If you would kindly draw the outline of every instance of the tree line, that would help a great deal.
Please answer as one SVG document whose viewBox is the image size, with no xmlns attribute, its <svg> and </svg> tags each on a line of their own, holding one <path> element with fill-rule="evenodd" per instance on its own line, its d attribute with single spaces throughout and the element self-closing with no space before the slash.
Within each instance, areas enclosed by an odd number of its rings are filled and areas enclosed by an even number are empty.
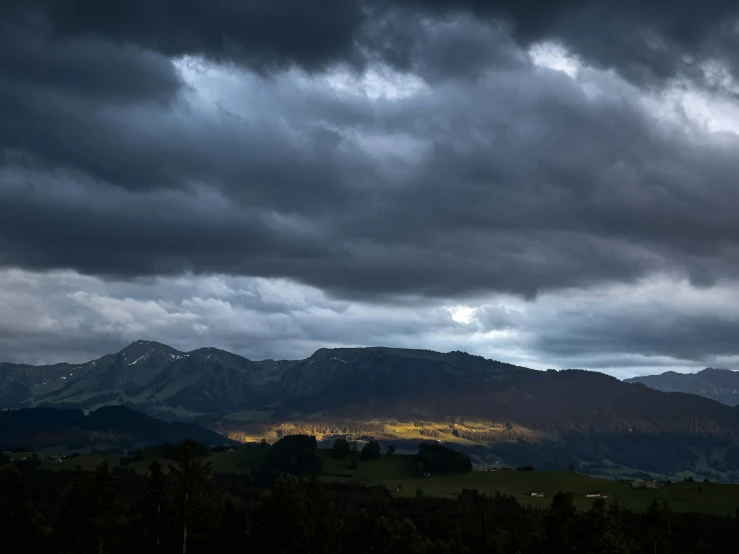
<svg viewBox="0 0 739 554">
<path fill-rule="evenodd" d="M 739 514 L 732 517 L 674 513 L 656 502 L 646 512 L 635 512 L 597 498 L 588 511 L 577 511 L 572 494 L 558 493 L 546 509 L 520 506 L 514 497 L 496 494 L 489 496 L 467 489 L 455 498 L 429 497 L 419 491 L 409 497 L 394 496 L 384 487 L 367 487 L 354 482 L 324 482 L 314 476 L 294 477 L 283 469 L 304 471 L 299 461 L 312 454 L 313 441 L 304 437 L 271 447 L 264 466 L 247 474 L 215 474 L 195 442 L 182 443 L 177 460 L 165 467 L 154 461 L 143 476 L 125 467 L 112 470 L 105 460 L 93 471 L 47 471 L 31 466 L 4 465 L 0 470 L 0 552 L 28 551 L 43 554 L 104 554 L 131 553 L 181 554 L 255 552 L 275 553 L 430 554 L 460 554 L 489 553 L 508 554 L 609 553 L 613 554 L 714 553 L 734 552 L 739 538 Z M 416 460 L 430 457 L 431 465 L 445 463 L 459 471 L 463 462 L 430 446 Z M 350 445 L 348 457 L 359 450 Z M 393 455 L 377 452 L 375 456 Z"/>
</svg>

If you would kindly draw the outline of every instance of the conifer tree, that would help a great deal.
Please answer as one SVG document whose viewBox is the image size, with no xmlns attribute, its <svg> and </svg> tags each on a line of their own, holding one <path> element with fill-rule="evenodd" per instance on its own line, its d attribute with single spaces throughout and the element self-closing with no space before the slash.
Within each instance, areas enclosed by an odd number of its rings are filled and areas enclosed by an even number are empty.
<svg viewBox="0 0 739 554">
<path fill-rule="evenodd" d="M 145 478 L 143 495 L 140 507 L 144 529 L 144 535 L 147 541 L 148 550 L 155 553 L 159 553 L 165 550 L 164 545 L 168 537 L 168 525 L 171 514 L 171 499 L 167 490 L 166 481 L 162 466 L 156 460 L 149 465 L 149 471 Z"/>
<path fill-rule="evenodd" d="M 264 493 L 252 515 L 251 542 L 255 544 L 256 551 L 291 552 L 298 546 L 302 512 L 301 500 L 297 488 L 296 480 L 286 475 L 282 475 L 275 482 L 272 488 Z"/>
<path fill-rule="evenodd" d="M 91 473 L 80 479 L 75 480 L 64 492 L 58 511 L 58 523 L 57 528 L 61 545 L 65 551 L 76 554 L 90 553 L 107 554 L 125 551 L 124 542 L 126 527 L 126 505 L 111 473 L 107 460 L 103 460 Z"/>
<path fill-rule="evenodd" d="M 174 482 L 175 503 L 178 513 L 178 521 L 182 535 L 182 554 L 187 554 L 189 534 L 198 517 L 203 515 L 208 507 L 207 486 L 211 478 L 212 462 L 203 463 L 199 455 L 198 443 L 186 439 L 181 446 L 179 459 L 176 465 L 170 465 L 169 470 Z"/>
<path fill-rule="evenodd" d="M 21 543 L 32 551 L 35 544 L 38 548 L 36 523 L 32 513 L 26 501 L 25 483 L 21 474 L 15 465 L 9 463 L 0 467 L 0 552 L 13 552 Z"/>
</svg>

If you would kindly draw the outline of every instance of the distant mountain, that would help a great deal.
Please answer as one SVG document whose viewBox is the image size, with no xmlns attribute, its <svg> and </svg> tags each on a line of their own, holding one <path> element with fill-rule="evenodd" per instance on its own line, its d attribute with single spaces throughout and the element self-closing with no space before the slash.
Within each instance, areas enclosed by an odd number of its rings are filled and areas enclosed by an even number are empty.
<svg viewBox="0 0 739 554">
<path fill-rule="evenodd" d="M 185 354 L 160 343 L 144 341 L 137 341 L 115 354 L 111 354 L 79 366 L 71 367 L 69 375 L 51 376 L 47 388 L 35 392 L 34 397 L 41 402 L 48 401 L 54 403 L 71 403 L 80 402 L 88 406 L 106 402 L 118 396 L 119 392 L 143 386 L 152 381 L 166 367 L 172 362 L 182 358 Z"/>
<path fill-rule="evenodd" d="M 267 399 L 275 399 L 277 382 L 285 368 L 277 363 L 254 362 L 234 354 L 213 348 L 202 348 L 183 355 L 167 364 L 155 377 L 146 384 L 126 390 L 131 402 L 166 407 L 174 413 L 225 415 L 258 406 Z"/>
<path fill-rule="evenodd" d="M 122 406 L 112 406 L 98 409 L 86 415 L 80 410 L 49 408 L 27 408 L 0 412 L 0 450 L 15 448 L 35 450 L 50 447 L 85 448 L 100 445 L 113 445 L 123 447 L 134 447 L 193 439 L 208 445 L 221 444 L 229 440 L 215 432 L 189 423 L 167 423 Z"/>
<path fill-rule="evenodd" d="M 83 401 L 86 406 L 96 405 L 101 397 L 117 396 L 118 391 L 148 382 L 168 363 L 183 354 L 170 347 L 155 342 L 137 341 L 115 354 L 111 354 L 82 364 L 71 364 L 63 363 L 45 366 L 38 366 L 4 363 L 0 363 L 0 408 L 20 407 L 34 401 L 49 398 L 52 403 Z"/>
<path fill-rule="evenodd" d="M 443 353 L 420 350 L 382 348 L 355 348 L 321 349 L 304 361 L 252 361 L 237 355 L 213 348 L 202 348 L 185 353 L 155 342 L 137 341 L 119 352 L 80 365 L 24 366 L 22 370 L 10 365 L 0 367 L 0 406 L 63 406 L 89 409 L 107 405 L 127 405 L 165 419 L 211 421 L 236 412 L 255 410 L 270 406 L 281 415 L 321 411 L 348 403 L 384 401 L 392 397 L 442 391 L 531 370 L 459 352 Z"/>
<path fill-rule="evenodd" d="M 184 353 L 154 342 L 138 341 L 123 350 L 82 365 L 33 366 L 0 365 L 0 407 L 47 406 L 93 409 L 103 406 L 124 405 L 168 421 L 187 421 L 207 425 L 236 440 L 275 439 L 288 433 L 312 433 L 324 441 L 340 435 L 358 439 L 371 438 L 409 442 L 435 438 L 467 450 L 478 462 L 492 463 L 496 461 L 561 469 L 571 464 L 595 473 L 642 470 L 665 476 L 692 470 L 712 479 L 739 479 L 739 410 L 693 394 L 666 394 L 639 383 L 624 382 L 597 372 L 577 370 L 537 371 L 459 352 L 446 353 L 385 347 L 321 349 L 303 361 L 254 361 L 211 347 Z M 731 379 L 732 371 L 707 370 Z M 727 383 L 714 388 L 728 390 Z"/>
<path fill-rule="evenodd" d="M 64 363 L 46 366 L 35 366 L 20 364 L 0 363 L 0 406 L 5 408 L 14 407 L 20 407 L 31 399 L 61 388 L 67 383 L 67 379 L 77 378 L 85 374 L 92 367 L 91 363 L 76 365 Z"/>
<path fill-rule="evenodd" d="M 433 397 L 495 381 L 518 374 L 530 374 L 533 370 L 458 352 L 442 353 L 424 350 L 398 349 L 379 347 L 358 348 L 320 349 L 308 359 L 296 362 L 285 373 L 283 395 L 290 402 L 285 402 L 282 411 L 298 410 L 304 412 L 336 411 L 343 412 L 343 407 L 360 405 L 381 406 L 391 403 L 391 412 L 400 409 L 395 401 L 407 398 Z"/>
<path fill-rule="evenodd" d="M 644 376 L 628 379 L 624 382 L 633 383 L 641 383 L 651 388 L 664 392 L 681 392 L 694 394 L 715 400 L 730 406 L 739 406 L 739 372 L 727 369 L 707 368 L 699 372 L 692 374 L 683 374 L 672 371 L 666 372 L 659 375 Z"/>
</svg>

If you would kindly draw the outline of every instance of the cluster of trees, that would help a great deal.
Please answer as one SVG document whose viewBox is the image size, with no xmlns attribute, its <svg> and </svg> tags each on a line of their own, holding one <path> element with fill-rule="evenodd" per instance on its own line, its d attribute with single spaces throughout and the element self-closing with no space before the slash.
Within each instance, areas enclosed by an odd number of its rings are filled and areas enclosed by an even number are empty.
<svg viewBox="0 0 739 554">
<path fill-rule="evenodd" d="M 183 443 L 178 461 L 166 469 L 153 461 L 145 477 L 125 469 L 112 471 L 105 462 L 92 472 L 53 472 L 7 464 L 0 469 L 0 552 L 23 550 L 41 554 L 111 554 L 124 553 L 191 554 L 246 552 L 369 554 L 469 554 L 480 553 L 511 554 L 608 553 L 613 554 L 734 553 L 739 532 L 739 515 L 732 517 L 675 513 L 655 503 L 645 513 L 636 513 L 598 498 L 587 511 L 577 511 L 571 494 L 556 494 L 548 508 L 521 507 L 512 496 L 486 496 L 468 489 L 455 499 L 432 498 L 417 492 L 413 498 L 393 497 L 386 488 L 349 483 L 323 483 L 314 478 L 301 479 L 261 470 L 248 475 L 212 474 L 211 467 L 200 458 L 196 444 Z"/>
<path fill-rule="evenodd" d="M 539 439 L 538 433 L 526 427 L 508 424 L 498 428 L 485 428 L 474 430 L 468 430 L 455 428 L 450 431 L 454 436 L 478 442 L 483 441 L 497 442 L 498 441 L 535 441 Z"/>
<path fill-rule="evenodd" d="M 343 459 L 350 458 L 351 462 L 350 469 L 356 469 L 358 460 L 368 461 L 378 458 L 381 454 L 381 447 L 379 443 L 375 441 L 368 441 L 359 453 L 356 441 L 350 443 L 346 438 L 339 438 L 334 441 L 332 452 L 333 459 Z M 396 449 L 391 443 L 386 450 L 387 455 L 392 455 Z"/>
<path fill-rule="evenodd" d="M 306 423 L 302 422 L 294 422 L 291 428 L 283 429 L 284 435 L 295 434 L 305 434 L 338 435 L 350 437 L 358 437 L 372 435 L 382 435 L 385 431 L 385 425 L 381 423 L 356 421 L 352 420 L 325 420 L 323 421 Z"/>
<path fill-rule="evenodd" d="M 373 460 L 377 458 L 380 454 L 380 444 L 374 441 L 369 441 L 363 446 L 360 456 L 360 460 Z"/>
<path fill-rule="evenodd" d="M 437 438 L 441 434 L 451 434 L 451 429 L 427 428 L 422 428 L 417 431 L 422 435 L 433 438 Z"/>
<path fill-rule="evenodd" d="M 309 435 L 291 435 L 282 438 L 268 449 L 268 453 L 263 462 L 262 469 L 267 471 L 280 472 L 302 477 L 316 474 L 321 468 L 321 460 L 316 453 L 317 443 L 315 436 Z"/>
<path fill-rule="evenodd" d="M 130 463 L 135 463 L 143 461 L 146 459 L 144 452 L 140 449 L 136 449 L 133 456 L 121 456 L 119 463 L 121 465 L 126 465 Z"/>
<path fill-rule="evenodd" d="M 345 438 L 339 438 L 334 441 L 332 452 L 332 457 L 335 459 L 345 459 L 351 455 L 352 449 L 352 444 Z M 354 448 L 356 451 L 356 444 Z"/>
<path fill-rule="evenodd" d="M 464 473 L 472 471 L 472 464 L 469 456 L 465 454 L 444 446 L 436 442 L 424 442 L 419 444 L 419 451 L 416 457 L 418 464 L 418 473 L 436 473 L 441 474 Z"/>
</svg>

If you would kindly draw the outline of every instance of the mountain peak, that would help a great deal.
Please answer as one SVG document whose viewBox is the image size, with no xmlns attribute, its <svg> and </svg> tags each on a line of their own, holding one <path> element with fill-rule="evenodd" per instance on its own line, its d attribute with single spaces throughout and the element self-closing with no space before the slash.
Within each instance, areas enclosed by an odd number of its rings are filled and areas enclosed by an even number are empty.
<svg viewBox="0 0 739 554">
<path fill-rule="evenodd" d="M 148 347 L 153 347 L 172 348 L 167 345 L 155 341 L 143 340 L 137 340 L 120 350 L 123 351 L 133 348 Z"/>
<path fill-rule="evenodd" d="M 127 358 L 133 357 L 138 358 L 150 353 L 156 353 L 166 355 L 177 355 L 182 353 L 167 345 L 153 341 L 137 340 L 116 353 Z"/>
<path fill-rule="evenodd" d="M 249 361 L 247 358 L 231 352 L 213 347 L 202 347 L 188 352 L 189 356 L 198 358 L 203 357 L 210 358 L 229 359 Z"/>
</svg>

